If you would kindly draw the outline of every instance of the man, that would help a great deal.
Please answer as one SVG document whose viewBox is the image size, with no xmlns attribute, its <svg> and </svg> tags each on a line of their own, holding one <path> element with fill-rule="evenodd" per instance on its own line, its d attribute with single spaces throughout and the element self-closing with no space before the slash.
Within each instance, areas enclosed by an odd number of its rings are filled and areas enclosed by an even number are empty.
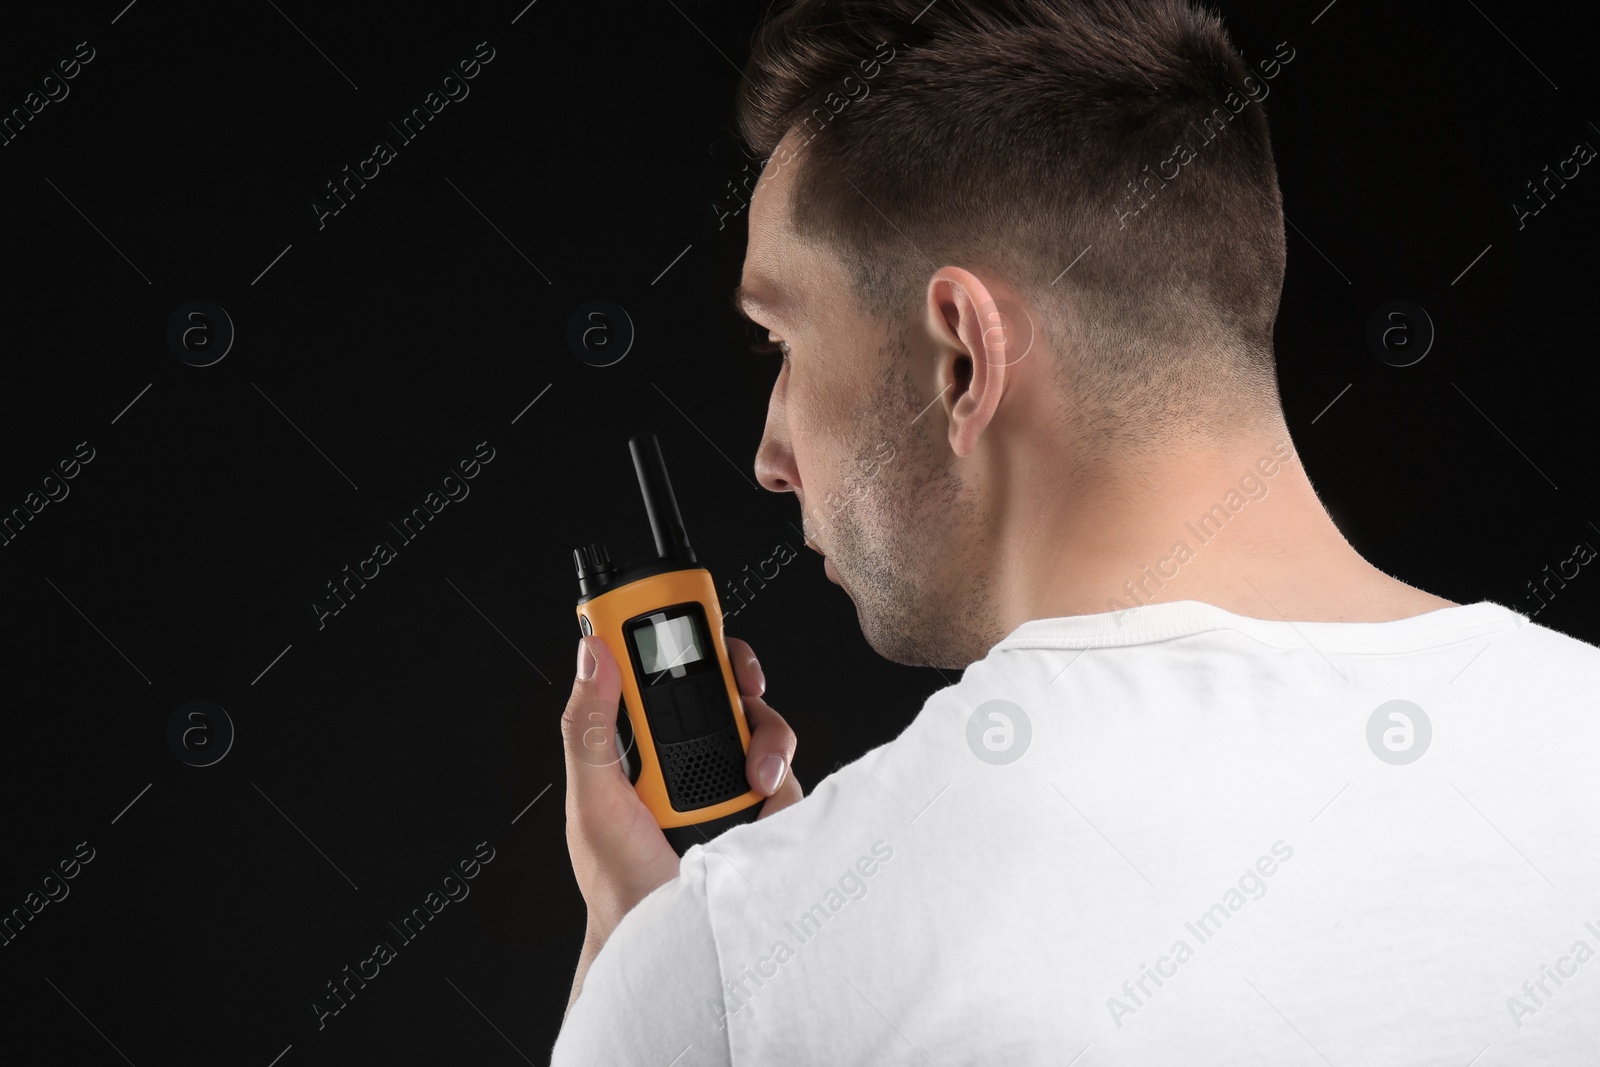
<svg viewBox="0 0 1600 1067">
<path fill-rule="evenodd" d="M 585 758 L 584 741 L 614 724 L 620 668 L 601 640 L 585 637 L 566 715 L 568 841 L 590 924 L 554 1064 L 1008 1063 L 1107 1064 L 1578 1064 L 1600 1050 L 1600 733 L 1600 651 L 1488 601 L 1459 605 L 1386 575 L 1351 548 L 1319 502 L 1294 450 L 1277 395 L 1272 336 L 1285 262 L 1282 210 L 1261 102 L 1294 48 L 1246 65 L 1214 16 L 1170 0 L 823 3 L 800 0 L 764 24 L 747 67 L 741 131 L 767 161 L 751 203 L 740 301 L 783 354 L 754 468 L 766 489 L 794 493 L 827 573 L 851 598 L 871 647 L 896 662 L 965 669 L 959 683 L 933 694 L 903 734 L 828 777 L 806 798 L 790 773 L 796 738 L 772 707 L 748 644 L 727 639 L 753 729 L 748 777 L 768 797 L 762 817 L 676 856 L 614 762 Z M 831 715 L 871 715 L 843 697 Z"/>
</svg>

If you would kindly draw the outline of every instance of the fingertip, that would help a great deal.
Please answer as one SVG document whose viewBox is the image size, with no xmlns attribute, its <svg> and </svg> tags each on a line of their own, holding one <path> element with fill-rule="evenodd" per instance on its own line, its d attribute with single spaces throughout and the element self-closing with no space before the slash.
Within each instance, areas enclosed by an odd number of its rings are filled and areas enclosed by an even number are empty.
<svg viewBox="0 0 1600 1067">
<path fill-rule="evenodd" d="M 762 760 L 758 772 L 758 785 L 763 794 L 769 797 L 776 793 L 782 783 L 787 770 L 787 760 L 779 753 L 770 753 Z"/>
<path fill-rule="evenodd" d="M 751 678 L 755 689 L 755 696 L 760 697 L 764 696 L 766 685 L 764 673 L 758 660 L 753 651 L 749 651 L 747 646 L 747 656 L 745 660 L 746 672 Z"/>
<path fill-rule="evenodd" d="M 732 665 L 740 693 L 745 696 L 760 697 L 764 696 L 766 684 L 763 672 L 757 658 L 747 642 L 739 638 L 730 636 L 725 638 L 729 660 Z"/>
<path fill-rule="evenodd" d="M 615 659 L 605 639 L 598 634 L 581 637 L 577 651 L 576 684 L 585 688 L 594 687 L 602 693 L 616 684 L 618 672 L 614 664 Z"/>
</svg>

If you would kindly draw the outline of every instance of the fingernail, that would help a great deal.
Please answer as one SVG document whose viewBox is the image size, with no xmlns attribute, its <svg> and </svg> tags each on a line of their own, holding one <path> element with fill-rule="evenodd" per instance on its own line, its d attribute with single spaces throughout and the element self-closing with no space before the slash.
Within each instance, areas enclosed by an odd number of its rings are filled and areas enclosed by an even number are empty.
<svg viewBox="0 0 1600 1067">
<path fill-rule="evenodd" d="M 770 796 L 774 794 L 781 783 L 786 772 L 786 762 L 781 754 L 771 753 L 763 760 L 758 771 L 758 780 L 764 794 Z"/>
<path fill-rule="evenodd" d="M 596 667 L 596 661 L 585 640 L 580 638 L 577 656 L 577 677 L 579 681 L 587 681 L 594 675 Z"/>
<path fill-rule="evenodd" d="M 756 680 L 758 688 L 758 695 L 764 695 L 766 684 L 764 674 L 758 660 L 752 657 L 751 664 L 756 673 Z"/>
</svg>

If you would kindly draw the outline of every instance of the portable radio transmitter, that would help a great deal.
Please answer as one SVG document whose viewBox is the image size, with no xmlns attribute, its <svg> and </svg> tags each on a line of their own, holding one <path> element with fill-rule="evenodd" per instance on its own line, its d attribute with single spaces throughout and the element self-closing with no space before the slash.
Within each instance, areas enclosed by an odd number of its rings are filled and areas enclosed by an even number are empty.
<svg viewBox="0 0 1600 1067">
<path fill-rule="evenodd" d="M 755 819 L 766 797 L 749 786 L 746 769 L 750 730 L 724 641 L 722 614 L 711 574 L 698 564 L 686 534 L 656 435 L 639 433 L 628 441 L 657 553 L 616 566 L 603 544 L 592 542 L 573 551 L 580 591 L 576 611 L 581 634 L 601 636 L 621 669 L 623 715 L 617 716 L 616 759 L 678 855 L 732 826 Z"/>
</svg>

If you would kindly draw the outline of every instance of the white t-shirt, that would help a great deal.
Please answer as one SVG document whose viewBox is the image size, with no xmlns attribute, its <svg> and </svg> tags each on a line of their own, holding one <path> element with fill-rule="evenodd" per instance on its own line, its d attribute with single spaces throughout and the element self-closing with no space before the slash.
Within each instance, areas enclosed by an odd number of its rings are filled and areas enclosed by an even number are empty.
<svg viewBox="0 0 1600 1067">
<path fill-rule="evenodd" d="M 801 803 L 688 850 L 679 875 L 629 912 L 596 958 L 553 1050 L 553 1065 L 999 1064 L 1114 1065 L 1568 1067 L 1600 1061 L 1600 651 L 1488 600 L 1379 624 L 1266 621 L 1185 600 L 1113 613 L 1026 621 L 927 703 L 901 735 L 826 778 Z M 840 702 L 838 715 L 874 714 Z"/>
</svg>

